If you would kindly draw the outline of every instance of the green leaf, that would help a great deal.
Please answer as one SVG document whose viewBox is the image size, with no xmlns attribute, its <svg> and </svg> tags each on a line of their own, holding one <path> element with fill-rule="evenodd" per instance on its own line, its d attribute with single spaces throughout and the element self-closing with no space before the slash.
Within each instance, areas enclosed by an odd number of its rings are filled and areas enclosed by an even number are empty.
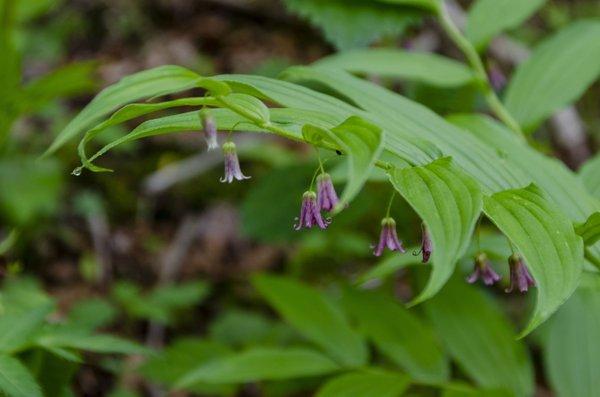
<svg viewBox="0 0 600 397">
<path fill-rule="evenodd" d="M 524 343 L 515 339 L 515 333 L 511 325 L 498 307 L 484 294 L 478 289 L 467 284 L 464 280 L 456 278 L 449 281 L 439 294 L 424 304 L 426 312 L 431 322 L 450 353 L 464 372 L 479 385 L 486 388 L 508 388 L 517 396 L 532 396 L 534 387 L 533 368 Z"/>
<path fill-rule="evenodd" d="M 507 89 L 505 103 L 508 110 L 525 129 L 531 130 L 540 122 L 549 116 L 556 110 L 576 100 L 598 76 L 600 72 L 600 39 L 600 21 L 590 20 L 575 22 L 545 40 L 535 48 L 529 59 L 519 66 Z"/>
<path fill-rule="evenodd" d="M 181 377 L 176 384 L 176 388 L 184 388 L 197 382 L 216 383 L 243 383 L 261 380 L 277 380 L 322 375 L 334 372 L 340 369 L 337 364 L 325 356 L 313 350 L 302 348 L 253 348 L 241 353 L 205 364 Z"/>
<path fill-rule="evenodd" d="M 0 159 L 0 166 L 0 210 L 4 218 L 12 225 L 21 226 L 35 221 L 42 217 L 52 215 L 57 209 L 59 196 L 62 189 L 63 173 L 62 166 L 55 159 L 45 159 L 37 161 L 33 157 L 24 156 Z"/>
<path fill-rule="evenodd" d="M 419 303 L 435 295 L 453 273 L 457 260 L 462 256 L 467 248 L 482 206 L 482 195 L 477 183 L 455 166 L 450 158 L 444 158 L 425 166 L 400 169 L 393 172 L 390 179 L 396 189 L 415 210 L 427 226 L 433 243 L 432 270 L 429 280 L 423 291 L 413 300 L 413 304 Z"/>
<path fill-rule="evenodd" d="M 30 113 L 38 110 L 51 101 L 63 97 L 72 96 L 92 91 L 96 86 L 94 79 L 95 63 L 89 62 L 76 62 L 55 70 L 31 82 L 22 91 L 23 99 L 24 113 Z"/>
<path fill-rule="evenodd" d="M 520 25 L 545 3 L 545 0 L 476 0 L 470 8 L 468 13 L 465 33 L 467 37 L 474 45 L 477 49 L 482 50 L 494 36 L 508 29 L 514 28 Z"/>
<path fill-rule="evenodd" d="M 576 233 L 582 237 L 583 241 L 586 246 L 595 244 L 600 238 L 600 212 L 594 212 L 588 219 L 585 223 L 576 226 L 575 229 Z"/>
<path fill-rule="evenodd" d="M 56 151 L 68 141 L 87 129 L 93 124 L 117 108 L 131 102 L 144 98 L 154 97 L 173 93 L 189 89 L 197 86 L 200 78 L 196 73 L 178 66 L 166 65 L 127 76 L 117 83 L 108 87 L 98 94 L 90 104 L 72 120 L 56 138 L 45 154 L 50 154 Z"/>
<path fill-rule="evenodd" d="M 294 329 L 283 323 L 269 318 L 262 314 L 233 308 L 227 308 L 219 317 L 212 321 L 209 327 L 209 335 L 212 340 L 220 342 L 230 346 L 238 347 L 263 346 L 278 346 L 287 344 L 292 340 L 298 339 L 298 335 Z"/>
<path fill-rule="evenodd" d="M 393 5 L 374 2 L 366 2 L 358 0 L 284 0 L 285 4 L 290 11 L 308 19 L 314 25 L 322 30 L 326 39 L 340 50 L 367 46 L 380 38 L 389 36 L 393 37 L 403 33 L 407 26 L 417 21 L 419 14 L 416 10 L 404 9 Z M 405 1 L 402 3 L 419 3 L 425 1 Z"/>
<path fill-rule="evenodd" d="M 292 279 L 263 275 L 259 275 L 253 279 L 253 284 L 258 290 L 286 321 L 294 327 L 305 337 L 324 349 L 341 363 L 347 366 L 357 367 L 366 364 L 368 353 L 364 342 L 360 336 L 350 328 L 346 320 L 337 308 L 321 293 Z"/>
<path fill-rule="evenodd" d="M 226 96 L 218 98 L 218 101 L 228 108 L 239 114 L 245 114 L 248 118 L 256 123 L 261 124 L 268 123 L 270 119 L 270 115 L 269 110 L 262 101 L 252 96 L 239 93 L 233 93 Z"/>
<path fill-rule="evenodd" d="M 208 295 L 210 289 L 207 283 L 200 281 L 188 282 L 171 285 L 160 286 L 148 293 L 143 293 L 137 285 L 126 282 L 122 282 L 116 283 L 113 289 L 112 294 L 115 300 L 119 302 L 131 316 L 138 318 L 151 320 L 167 324 L 174 322 L 176 318 L 177 311 L 187 308 L 198 303 Z"/>
<path fill-rule="evenodd" d="M 41 390 L 33 377 L 26 367 L 21 362 L 15 358 L 2 354 L 0 357 L 0 391 L 4 393 L 9 397 L 43 397 Z"/>
<path fill-rule="evenodd" d="M 410 383 L 410 379 L 405 375 L 381 370 L 366 370 L 368 371 L 355 372 L 341 375 L 330 380 L 321 387 L 316 394 L 316 397 L 362 397 L 366 396 L 389 397 L 396 397 L 401 396 L 408 387 Z"/>
<path fill-rule="evenodd" d="M 142 365 L 139 370 L 144 377 L 155 382 L 172 387 L 176 381 L 186 374 L 204 364 L 231 355 L 231 349 L 226 346 L 214 341 L 198 339 L 186 338 L 175 341 L 159 354 L 151 358 Z M 199 382 L 189 385 L 186 389 L 197 393 L 210 395 L 217 394 L 234 395 L 234 388 L 230 385 L 216 385 Z"/>
<path fill-rule="evenodd" d="M 52 310 L 54 306 L 46 304 L 21 313 L 9 314 L 0 315 L 0 353 L 14 353 L 20 350 L 30 343 L 36 332 L 38 332 L 44 323 L 46 317 Z"/>
<path fill-rule="evenodd" d="M 357 114 L 369 121 L 379 125 L 385 132 L 385 152 L 401 158 L 412 164 L 424 165 L 444 155 L 452 157 L 457 165 L 477 180 L 485 193 L 522 186 L 529 181 L 517 167 L 508 165 L 494 150 L 473 137 L 450 124 L 425 107 L 388 90 L 353 76 L 341 70 L 333 70 L 326 68 L 307 68 L 295 67 L 287 70 L 283 77 L 291 80 L 313 85 L 321 84 L 359 107 L 355 107 L 326 95 L 298 89 L 296 85 L 291 87 L 275 82 L 244 76 L 228 76 L 227 82 L 237 81 L 251 86 L 260 93 L 285 106 L 298 107 L 330 112 L 334 114 Z"/>
<path fill-rule="evenodd" d="M 69 312 L 68 319 L 69 324 L 82 329 L 91 331 L 97 328 L 109 325 L 114 322 L 118 314 L 116 308 L 106 301 L 100 298 L 92 298 L 82 301 L 76 302 Z"/>
<path fill-rule="evenodd" d="M 578 396 L 585 397 L 591 397 L 596 395 L 600 389 L 600 346 L 597 342 L 598 330 L 600 326 L 600 283 L 596 274 L 591 274 L 582 280 L 581 285 L 573 295 L 557 312 L 548 323 L 546 331 L 546 337 L 543 344 L 544 360 L 549 381 L 558 397 Z"/>
<path fill-rule="evenodd" d="M 354 197 L 358 194 L 369 177 L 374 167 L 376 161 L 379 157 L 383 148 L 383 134 L 380 128 L 356 116 L 352 116 L 339 125 L 329 130 L 324 129 L 322 130 L 334 143 L 343 154 L 347 155 L 347 183 L 340 197 L 340 201 L 336 207 L 332 212 L 335 214 L 345 208 Z M 303 134 L 307 129 L 303 128 Z"/>
<path fill-rule="evenodd" d="M 592 195 L 597 198 L 600 198 L 600 155 L 597 155 L 583 164 L 579 171 L 579 176 L 585 186 Z"/>
<path fill-rule="evenodd" d="M 69 348 L 101 353 L 143 354 L 147 354 L 149 349 L 136 343 L 112 335 L 94 334 L 89 334 L 67 328 L 63 329 L 51 329 L 36 338 L 36 344 L 43 347 L 56 348 Z"/>
<path fill-rule="evenodd" d="M 576 235 L 572 224 L 564 214 L 546 199 L 545 194 L 533 184 L 526 188 L 503 191 L 484 198 L 484 212 L 510 240 L 524 259 L 536 283 L 537 291 L 537 303 L 529 323 L 522 332 L 521 336 L 526 335 L 549 317 L 572 293 L 578 284 L 583 264 L 583 248 L 582 239 Z"/>
<path fill-rule="evenodd" d="M 417 317 L 391 298 L 379 293 L 346 289 L 344 293 L 343 301 L 346 311 L 355 318 L 362 332 L 373 341 L 380 352 L 393 362 L 402 368 L 415 380 L 428 383 L 440 383 L 447 380 L 450 372 L 449 363 L 432 329 L 426 325 Z"/>
<path fill-rule="evenodd" d="M 406 51 L 392 48 L 376 48 L 347 51 L 324 58 L 314 64 L 317 66 L 342 69 L 349 72 L 393 78 L 411 81 L 417 81 L 440 87 L 455 87 L 464 85 L 472 82 L 474 78 L 473 74 L 468 67 L 457 61 L 431 53 Z"/>
</svg>

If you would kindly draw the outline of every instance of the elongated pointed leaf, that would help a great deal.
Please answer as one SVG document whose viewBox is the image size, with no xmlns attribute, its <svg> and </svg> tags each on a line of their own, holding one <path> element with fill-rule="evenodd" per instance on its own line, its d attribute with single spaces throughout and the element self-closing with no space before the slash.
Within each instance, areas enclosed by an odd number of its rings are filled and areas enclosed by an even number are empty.
<svg viewBox="0 0 600 397">
<path fill-rule="evenodd" d="M 42 393 L 38 385 L 33 377 L 26 367 L 17 359 L 7 355 L 2 354 L 0 357 L 0 391 L 8 397 L 43 397 Z"/>
<path fill-rule="evenodd" d="M 332 379 L 323 385 L 316 394 L 316 397 L 362 397 L 366 396 L 389 397 L 396 397 L 401 396 L 408 387 L 410 383 L 410 379 L 405 374 L 396 373 L 380 370 L 368 370 L 370 371 L 348 373 Z"/>
<path fill-rule="evenodd" d="M 144 71 L 125 77 L 119 82 L 105 89 L 80 113 L 65 128 L 56 138 L 46 153 L 50 154 L 58 149 L 68 141 L 87 129 L 93 124 L 117 108 L 131 102 L 144 98 L 172 93 L 189 89 L 198 85 L 200 78 L 196 73 L 178 66 L 168 65 Z"/>
<path fill-rule="evenodd" d="M 521 336 L 528 334 L 551 315 L 573 292 L 577 286 L 583 265 L 583 245 L 581 237 L 575 234 L 573 225 L 563 213 L 550 203 L 543 192 L 533 184 L 526 188 L 505 191 L 484 198 L 484 212 L 511 241 L 525 261 L 536 282 L 537 302 L 529 323 L 522 332 Z"/>
<path fill-rule="evenodd" d="M 483 49 L 493 37 L 505 30 L 519 26 L 530 16 L 545 3 L 545 0 L 476 0 L 468 11 L 465 35 L 479 49 Z"/>
<path fill-rule="evenodd" d="M 367 350 L 363 339 L 350 328 L 346 320 L 340 312 L 324 295 L 309 287 L 287 278 L 262 275 L 253 279 L 253 284 L 274 308 L 280 313 L 282 317 L 303 335 L 327 351 L 339 362 L 348 366 L 363 366 L 367 359 Z"/>
<path fill-rule="evenodd" d="M 463 279 L 455 278 L 448 282 L 442 291 L 435 297 L 424 304 L 427 315 L 452 356 L 467 375 L 482 387 L 505 389 L 513 392 L 515 396 L 532 396 L 534 387 L 533 368 L 524 343 L 515 339 L 516 335 L 511 325 L 494 302 L 476 288 L 467 284 Z"/>
<path fill-rule="evenodd" d="M 600 387 L 600 347 L 598 343 L 598 329 L 600 329 L 600 283 L 597 275 L 590 274 L 569 300 L 560 309 L 548 324 L 547 334 L 544 343 L 544 361 L 549 380 L 558 397 L 568 397 L 572 396 L 591 397 L 596 396 Z"/>
<path fill-rule="evenodd" d="M 505 103 L 509 111 L 524 128 L 530 130 L 558 109 L 576 100 L 600 74 L 600 39 L 600 21 L 589 20 L 576 22 L 568 26 L 546 40 L 536 47 L 529 59 L 519 66 L 507 89 Z"/>
<path fill-rule="evenodd" d="M 413 52 L 390 48 L 388 49 L 379 48 L 373 49 L 355 50 L 344 52 L 330 56 L 318 61 L 315 65 L 342 69 L 352 73 L 356 73 L 403 79 L 411 81 L 420 81 L 431 85 L 443 87 L 452 87 L 461 86 L 472 82 L 474 78 L 473 74 L 467 66 L 454 60 L 430 53 L 418 52 Z"/>
<path fill-rule="evenodd" d="M 413 379 L 424 382 L 439 383 L 446 381 L 449 376 L 449 363 L 434 332 L 417 317 L 391 298 L 379 293 L 370 292 L 347 289 L 344 293 L 343 303 L 346 310 L 357 322 L 362 332 L 371 340 L 382 354 L 406 371 Z"/>
<path fill-rule="evenodd" d="M 482 195 L 477 183 L 455 166 L 449 158 L 444 158 L 425 166 L 396 170 L 391 176 L 391 181 L 396 189 L 415 210 L 427 226 L 433 243 L 432 270 L 429 280 L 423 291 L 411 302 L 415 304 L 424 301 L 437 293 L 453 273 L 457 260 L 462 256 L 468 246 L 474 227 L 482 208 Z"/>
<path fill-rule="evenodd" d="M 254 348 L 241 353 L 210 362 L 189 372 L 176 382 L 176 387 L 181 388 L 200 382 L 211 383 L 243 383 L 261 380 L 278 380 L 311 376 L 322 375 L 334 372 L 340 369 L 338 365 L 330 359 L 314 350 L 302 348 Z"/>
</svg>

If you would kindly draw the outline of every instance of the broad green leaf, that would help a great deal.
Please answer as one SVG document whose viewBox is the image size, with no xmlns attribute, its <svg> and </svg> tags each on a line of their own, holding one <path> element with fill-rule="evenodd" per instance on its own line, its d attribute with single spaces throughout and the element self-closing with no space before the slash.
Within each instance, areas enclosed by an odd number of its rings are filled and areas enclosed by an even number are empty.
<svg viewBox="0 0 600 397">
<path fill-rule="evenodd" d="M 549 381 L 558 397 L 568 397 L 572 396 L 585 397 L 597 396 L 600 385 L 600 346 L 597 342 L 600 325 L 600 283 L 596 274 L 591 274 L 582 280 L 581 285 L 568 301 L 561 307 L 548 323 L 546 336 L 543 345 L 545 368 Z"/>
<path fill-rule="evenodd" d="M 279 380 L 328 374 L 339 370 L 338 365 L 330 359 L 316 351 L 304 348 L 253 348 L 238 354 L 210 362 L 191 371 L 180 378 L 176 384 L 176 388 L 184 388 L 199 382 L 215 384 L 226 383 L 244 383 L 262 380 Z"/>
<path fill-rule="evenodd" d="M 347 289 L 344 292 L 343 301 L 345 309 L 357 322 L 361 331 L 372 341 L 381 353 L 404 370 L 415 380 L 430 383 L 440 383 L 446 381 L 449 376 L 449 364 L 440 344 L 431 328 L 426 325 L 416 316 L 391 298 L 380 293 Z"/>
<path fill-rule="evenodd" d="M 355 50 L 340 53 L 319 60 L 315 65 L 325 67 L 342 69 L 349 72 L 395 78 L 412 81 L 417 81 L 440 87 L 452 87 L 461 86 L 472 82 L 474 78 L 473 74 L 467 66 L 449 58 L 430 53 L 408 51 L 390 48 L 377 48 L 373 49 Z"/>
<path fill-rule="evenodd" d="M 454 272 L 455 264 L 464 253 L 467 248 L 482 207 L 482 194 L 476 182 L 454 165 L 450 158 L 443 158 L 425 166 L 400 169 L 393 172 L 389 178 L 396 189 L 415 210 L 427 226 L 433 243 L 432 268 L 429 280 L 423 291 L 413 300 L 413 304 L 419 303 L 435 295 Z"/>
<path fill-rule="evenodd" d="M 463 279 L 455 278 L 450 281 L 435 297 L 424 304 L 427 315 L 451 355 L 466 374 L 481 387 L 507 389 L 513 391 L 515 396 L 532 396 L 534 387 L 533 368 L 524 343 L 518 340 L 510 323 L 491 299 L 475 287 L 468 285 Z"/>
<path fill-rule="evenodd" d="M 155 382 L 171 387 L 183 376 L 191 371 L 208 362 L 226 357 L 232 354 L 231 349 L 226 346 L 214 341 L 193 338 L 176 340 L 163 351 L 152 357 L 141 366 L 139 370 L 144 377 Z M 216 385 L 199 382 L 190 385 L 185 389 L 202 394 L 233 395 L 235 388 L 230 385 Z"/>
<path fill-rule="evenodd" d="M 329 130 L 323 129 L 323 133 L 327 135 L 340 151 L 347 156 L 347 183 L 340 197 L 340 201 L 332 213 L 337 213 L 349 204 L 349 203 L 360 191 L 364 184 L 368 179 L 383 148 L 383 134 L 380 128 L 356 116 L 352 116 L 339 125 Z M 307 132 L 305 127 L 303 133 Z"/>
<path fill-rule="evenodd" d="M 595 211 L 588 219 L 585 223 L 576 226 L 575 229 L 576 233 L 582 237 L 583 241 L 586 246 L 595 244 L 600 238 L 600 213 Z"/>
<path fill-rule="evenodd" d="M 583 246 L 581 237 L 575 234 L 573 225 L 565 215 L 547 199 L 545 194 L 533 184 L 526 188 L 503 191 L 484 198 L 484 212 L 510 240 L 524 259 L 536 282 L 537 302 L 529 323 L 522 332 L 521 336 L 528 334 L 560 307 L 577 287 L 583 265 Z"/>
<path fill-rule="evenodd" d="M 450 124 L 425 107 L 381 87 L 353 76 L 343 71 L 326 68 L 317 68 L 295 67 L 287 70 L 282 77 L 295 81 L 310 84 L 315 82 L 326 87 L 361 107 L 343 106 L 337 101 L 330 103 L 333 97 L 301 91 L 295 87 L 288 92 L 285 85 L 246 76 L 227 76 L 226 82 L 238 81 L 259 91 L 260 95 L 265 95 L 286 106 L 299 107 L 303 104 L 306 108 L 330 112 L 334 114 L 349 112 L 356 114 L 380 126 L 385 132 L 385 150 L 413 164 L 424 165 L 444 155 L 452 157 L 456 164 L 479 182 L 484 193 L 522 186 L 528 183 L 523 171 L 506 163 L 497 152 L 473 137 Z M 248 89 L 243 85 L 234 89 Z"/>
<path fill-rule="evenodd" d="M 545 3 L 546 0 L 476 0 L 470 8 L 468 12 L 467 21 L 465 32 L 467 37 L 474 45 L 478 49 L 482 50 L 494 36 L 508 29 L 514 28 L 520 25 Z"/>
<path fill-rule="evenodd" d="M 268 123 L 270 119 L 269 109 L 258 99 L 249 95 L 237 93 L 233 93 L 219 98 L 218 101 L 220 102 L 228 108 L 239 114 L 248 115 L 248 118 L 253 121 L 260 124 Z"/>
<path fill-rule="evenodd" d="M 556 159 L 548 157 L 516 139 L 510 131 L 497 122 L 486 116 L 478 114 L 465 114 L 461 115 L 454 115 L 449 118 L 451 122 L 463 128 L 481 139 L 499 152 L 506 161 L 520 167 L 534 183 L 545 191 L 548 195 L 569 217 L 573 222 L 582 223 L 593 213 L 600 210 L 600 205 L 597 199 L 589 194 L 577 176 L 562 163 Z M 596 258 L 596 262 L 600 262 L 600 243 L 593 247 L 589 247 L 589 253 Z"/>
<path fill-rule="evenodd" d="M 0 315 L 0 353 L 13 353 L 19 351 L 30 343 L 36 332 L 38 332 L 44 323 L 46 317 L 52 310 L 52 305 L 43 305 L 21 313 L 9 314 Z"/>
<path fill-rule="evenodd" d="M 600 21 L 594 20 L 586 20 L 573 23 L 547 39 L 536 47 L 529 58 L 518 67 L 508 86 L 505 98 L 505 103 L 508 110 L 525 129 L 530 130 L 558 109 L 578 99 L 588 86 L 596 80 L 600 72 L 600 25 Z"/>
<path fill-rule="evenodd" d="M 595 197 L 600 199 L 600 155 L 597 155 L 583 164 L 578 173 L 580 178 L 585 186 L 591 194 Z"/>
<path fill-rule="evenodd" d="M 321 387 L 316 394 L 316 397 L 363 397 L 367 396 L 388 397 L 397 397 L 403 395 L 404 391 L 409 387 L 410 379 L 404 374 L 389 372 L 381 370 L 365 370 L 367 371 L 355 372 L 341 375 L 330 380 Z"/>
<path fill-rule="evenodd" d="M 265 275 L 258 275 L 253 280 L 253 284 L 258 290 L 286 321 L 294 327 L 305 337 L 321 347 L 334 357 L 339 362 L 347 366 L 356 367 L 364 365 L 367 360 L 368 354 L 364 341 L 356 332 L 352 330 L 338 308 L 321 293 L 292 279 Z"/>
<path fill-rule="evenodd" d="M 33 377 L 26 367 L 17 359 L 7 355 L 1 354 L 0 357 L 0 391 L 8 397 L 44 397 L 38 385 Z"/>
<path fill-rule="evenodd" d="M 117 108 L 126 104 L 140 99 L 169 94 L 189 89 L 198 86 L 200 78 L 196 73 L 178 66 L 166 65 L 127 76 L 117 83 L 108 87 L 98 94 L 90 104 L 72 120 L 56 138 L 45 154 L 53 153 L 68 141 L 76 136 Z"/>
<path fill-rule="evenodd" d="M 340 50 L 366 46 L 383 37 L 397 36 L 405 31 L 407 26 L 418 21 L 419 14 L 416 10 L 404 9 L 391 5 L 373 1 L 369 2 L 353 0 L 284 0 L 288 10 L 308 19 L 314 25 L 322 30 L 326 39 Z M 426 2 L 415 0 L 413 3 Z M 411 3 L 409 0 L 404 3 Z"/>
</svg>

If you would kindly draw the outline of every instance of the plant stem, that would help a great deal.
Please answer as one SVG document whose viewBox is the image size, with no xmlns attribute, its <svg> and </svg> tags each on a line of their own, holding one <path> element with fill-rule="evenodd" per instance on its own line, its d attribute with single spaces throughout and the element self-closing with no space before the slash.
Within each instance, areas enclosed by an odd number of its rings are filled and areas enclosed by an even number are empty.
<svg viewBox="0 0 600 397">
<path fill-rule="evenodd" d="M 496 116 L 516 134 L 521 138 L 524 139 L 523 133 L 517 121 L 513 118 L 497 96 L 490 83 L 486 72 L 480 57 L 475 49 L 468 39 L 461 33 L 450 17 L 446 6 L 443 2 L 438 9 L 438 15 L 441 25 L 444 30 L 456 45 L 463 53 L 467 59 L 475 76 L 477 83 L 482 90 L 489 107 Z"/>
</svg>

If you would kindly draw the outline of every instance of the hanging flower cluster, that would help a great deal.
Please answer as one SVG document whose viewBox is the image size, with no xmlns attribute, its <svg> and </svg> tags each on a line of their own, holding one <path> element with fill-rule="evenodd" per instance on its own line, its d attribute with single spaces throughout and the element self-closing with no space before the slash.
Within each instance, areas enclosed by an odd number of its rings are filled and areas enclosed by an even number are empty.
<svg viewBox="0 0 600 397">
<path fill-rule="evenodd" d="M 295 230 L 317 226 L 321 229 L 326 229 L 332 220 L 323 216 L 321 211 L 331 212 L 340 202 L 330 175 L 325 172 L 321 162 L 320 167 L 321 171 L 316 179 L 317 193 L 311 188 L 303 193 L 300 214 L 294 226 Z M 378 257 L 382 255 L 386 247 L 391 251 L 405 252 L 402 241 L 398 238 L 395 221 L 389 214 L 394 195 L 392 195 L 388 206 L 387 215 L 381 220 L 381 230 L 378 243 L 372 247 L 374 249 L 373 254 Z M 515 253 L 509 257 L 510 277 L 510 285 L 506 290 L 507 294 L 516 288 L 522 293 L 527 291 L 529 287 L 535 286 L 535 281 L 530 274 L 521 256 Z M 239 181 L 251 178 L 242 173 L 240 166 L 235 143 L 228 141 L 222 147 L 224 158 L 224 177 L 219 181 L 230 183 L 235 179 Z M 485 285 L 490 286 L 501 280 L 501 276 L 496 273 L 491 266 L 491 262 L 483 252 L 475 255 L 473 272 L 467 277 L 466 281 L 472 284 L 481 279 Z M 208 151 L 218 147 L 216 122 L 209 112 L 202 111 L 200 116 Z M 433 251 L 433 245 L 427 226 L 422 222 L 422 235 L 421 248 L 419 252 L 422 256 L 422 262 L 427 264 Z"/>
<path fill-rule="evenodd" d="M 510 283 L 505 292 L 510 293 L 516 288 L 522 293 L 527 292 L 530 286 L 535 286 L 535 281 L 529 272 L 522 258 L 519 254 L 513 253 L 508 259 L 510 271 Z M 474 283 L 478 280 L 481 279 L 485 285 L 492 285 L 501 280 L 501 276 L 496 273 L 491 266 L 491 262 L 483 252 L 476 255 L 474 262 L 474 269 L 470 276 L 466 278 L 468 283 Z"/>
</svg>

